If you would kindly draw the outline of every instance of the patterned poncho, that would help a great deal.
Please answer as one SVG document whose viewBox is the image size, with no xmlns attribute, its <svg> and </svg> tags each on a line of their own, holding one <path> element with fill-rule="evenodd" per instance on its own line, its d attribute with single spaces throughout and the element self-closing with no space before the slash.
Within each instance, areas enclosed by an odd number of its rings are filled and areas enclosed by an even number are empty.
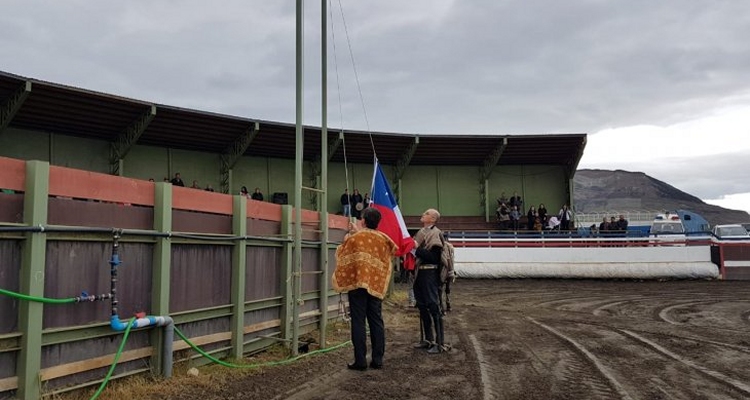
<svg viewBox="0 0 750 400">
<path fill-rule="evenodd" d="M 392 273 L 391 262 L 397 250 L 396 244 L 386 235 L 376 230 L 365 229 L 350 236 L 336 250 L 336 267 L 332 277 L 332 288 L 340 293 L 360 288 L 366 289 L 370 295 L 384 299 Z"/>
<path fill-rule="evenodd" d="M 430 250 L 436 246 L 442 248 L 443 244 L 441 238 L 442 231 L 433 225 L 429 227 L 423 227 L 415 234 L 414 239 L 416 243 L 416 247 L 420 247 L 426 250 Z M 423 264 L 421 259 L 417 259 L 417 266 L 418 266 Z"/>
</svg>

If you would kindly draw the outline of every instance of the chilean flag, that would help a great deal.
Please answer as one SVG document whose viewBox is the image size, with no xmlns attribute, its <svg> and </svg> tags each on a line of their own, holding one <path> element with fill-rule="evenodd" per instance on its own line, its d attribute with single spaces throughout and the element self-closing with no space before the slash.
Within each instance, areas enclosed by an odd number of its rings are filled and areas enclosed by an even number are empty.
<svg viewBox="0 0 750 400">
<path fill-rule="evenodd" d="M 402 256 L 410 252 L 414 245 L 414 241 L 410 236 L 407 229 L 401 212 L 396 202 L 387 180 L 376 157 L 371 194 L 371 202 L 370 207 L 374 207 L 381 213 L 382 217 L 377 229 L 388 236 L 395 242 L 399 249 L 397 256 Z"/>
</svg>

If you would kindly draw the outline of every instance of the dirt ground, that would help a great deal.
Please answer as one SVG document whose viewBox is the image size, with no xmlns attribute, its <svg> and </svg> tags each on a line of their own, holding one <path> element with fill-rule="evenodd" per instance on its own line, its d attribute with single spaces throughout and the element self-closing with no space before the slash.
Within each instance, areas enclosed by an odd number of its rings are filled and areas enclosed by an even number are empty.
<svg viewBox="0 0 750 400">
<path fill-rule="evenodd" d="M 446 340 L 452 344 L 452 351 L 431 356 L 411 346 L 419 339 L 417 311 L 390 301 L 384 308 L 387 332 L 387 346 L 383 370 L 348 371 L 345 364 L 353 359 L 351 346 L 307 358 L 286 366 L 267 368 L 220 381 L 200 380 L 183 384 L 178 395 L 169 395 L 170 399 L 431 399 L 750 399 L 750 283 L 715 281 L 644 282 L 579 280 L 465 280 L 456 282 L 451 296 L 453 311 L 446 316 Z M 341 323 L 340 333 L 345 336 L 347 326 Z M 403 293 L 405 285 L 397 285 L 397 292 Z"/>
</svg>

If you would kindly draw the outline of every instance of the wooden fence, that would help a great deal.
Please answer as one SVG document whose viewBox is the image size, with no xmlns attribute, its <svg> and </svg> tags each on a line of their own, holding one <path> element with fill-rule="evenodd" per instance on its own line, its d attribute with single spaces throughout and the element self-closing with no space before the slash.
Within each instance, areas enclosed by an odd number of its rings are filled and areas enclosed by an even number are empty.
<svg viewBox="0 0 750 400">
<path fill-rule="evenodd" d="M 260 202 L 241 197 L 49 165 L 38 161 L 24 161 L 0 157 L 0 216 L 0 288 L 39 297 L 69 298 L 81 295 L 109 293 L 113 232 L 122 228 L 117 288 L 120 316 L 125 319 L 139 312 L 172 316 L 178 328 L 215 357 L 238 357 L 321 327 L 324 335 L 326 321 L 338 316 L 338 296 L 329 289 L 328 281 L 334 266 L 335 243 L 343 239 L 348 219 L 328 214 L 328 235 L 321 234 L 320 213 L 303 210 L 302 273 L 293 273 L 294 221 L 292 206 Z M 112 362 L 122 335 L 109 328 L 110 306 L 109 301 L 55 305 L 24 301 L 0 295 L 0 398 L 17 396 L 27 400 L 100 382 Z M 162 370 L 160 329 L 143 329 L 132 332 L 115 372 L 116 377 Z M 293 299 L 294 285 L 301 285 L 302 299 Z M 182 341 L 174 341 L 175 353 L 189 347 Z"/>
</svg>

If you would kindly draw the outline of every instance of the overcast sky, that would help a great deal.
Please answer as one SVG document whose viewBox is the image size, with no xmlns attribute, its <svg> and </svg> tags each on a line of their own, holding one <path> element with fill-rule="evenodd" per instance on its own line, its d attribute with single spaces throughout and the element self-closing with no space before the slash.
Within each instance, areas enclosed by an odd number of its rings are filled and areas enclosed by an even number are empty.
<svg viewBox="0 0 750 400">
<path fill-rule="evenodd" d="M 329 125 L 348 129 L 427 134 L 489 133 L 494 134 L 589 133 L 588 144 L 579 168 L 620 169 L 643 172 L 714 204 L 750 211 L 750 59 L 750 0 L 663 0 L 659 1 L 557 0 L 412 0 L 332 1 L 329 13 Z M 181 1 L 81 1 L 3 0 L 0 15 L 0 70 L 34 78 L 159 103 L 266 120 L 295 122 L 295 2 L 291 0 Z M 305 3 L 305 124 L 320 124 L 320 0 Z M 353 53 L 362 96 L 361 101 L 349 50 Z"/>
</svg>

